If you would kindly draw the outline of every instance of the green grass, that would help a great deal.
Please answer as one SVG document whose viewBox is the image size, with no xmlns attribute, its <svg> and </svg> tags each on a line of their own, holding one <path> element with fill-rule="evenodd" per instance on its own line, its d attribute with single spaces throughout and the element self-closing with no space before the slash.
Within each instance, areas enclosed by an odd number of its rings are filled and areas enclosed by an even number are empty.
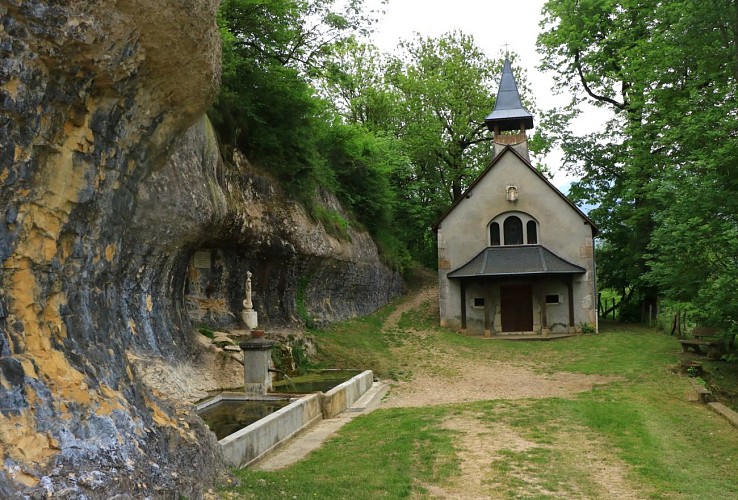
<svg viewBox="0 0 738 500">
<path fill-rule="evenodd" d="M 327 328 L 312 332 L 318 348 L 318 357 L 315 367 L 326 368 L 369 369 L 374 371 L 379 377 L 395 379 L 402 378 L 407 375 L 402 368 L 401 360 L 397 359 L 391 348 L 400 344 L 396 331 L 382 332 L 382 326 L 386 318 L 395 308 L 395 304 L 390 304 L 372 315 L 332 325 Z"/>
<path fill-rule="evenodd" d="M 390 410 L 371 413 L 346 425 L 341 433 L 312 454 L 308 460 L 304 460 L 283 471 L 273 473 L 244 470 L 238 472 L 239 484 L 233 491 L 247 498 L 269 499 L 274 498 L 312 498 L 331 499 L 335 498 L 370 499 L 381 497 L 390 498 L 405 498 L 409 496 L 416 480 L 431 482 L 443 481 L 458 469 L 450 432 L 439 428 L 445 409 L 433 410 Z"/>
<path fill-rule="evenodd" d="M 619 473 L 618 480 L 637 496 L 645 498 L 737 498 L 736 463 L 738 459 L 738 431 L 704 406 L 690 401 L 691 385 L 678 366 L 682 353 L 675 339 L 646 328 L 606 324 L 602 333 L 548 342 L 502 342 L 462 336 L 436 327 L 434 304 L 426 304 L 404 314 L 396 329 L 382 331 L 383 322 L 396 305 L 392 305 L 371 316 L 337 325 L 315 333 L 323 364 L 334 367 L 369 368 L 383 376 L 412 377 L 412 370 L 432 349 L 458 353 L 462 357 L 523 364 L 541 373 L 570 372 L 614 377 L 614 381 L 569 398 L 489 401 L 412 409 L 380 409 L 355 419 L 306 459 L 282 471 L 265 473 L 247 469 L 236 472 L 240 485 L 231 492 L 245 498 L 431 498 L 430 486 L 452 487 L 461 476 L 459 435 L 443 426 L 444 419 L 462 416 L 478 422 L 480 431 L 504 428 L 529 444 L 523 449 L 504 445 L 481 472 L 484 486 L 506 498 L 609 498 L 614 494 L 587 463 L 598 459 Z M 707 367 L 729 382 L 733 373 L 732 365 L 716 363 Z M 407 338 L 409 329 L 421 329 L 426 333 L 422 341 Z"/>
</svg>

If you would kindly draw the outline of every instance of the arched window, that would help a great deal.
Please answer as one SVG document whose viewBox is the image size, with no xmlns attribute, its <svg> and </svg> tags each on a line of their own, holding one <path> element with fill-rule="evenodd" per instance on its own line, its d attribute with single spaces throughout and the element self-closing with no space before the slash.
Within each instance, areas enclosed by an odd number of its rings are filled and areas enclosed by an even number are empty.
<svg viewBox="0 0 738 500">
<path fill-rule="evenodd" d="M 500 246 L 500 232 L 499 223 L 493 221 L 490 225 L 490 246 Z"/>
<path fill-rule="evenodd" d="M 537 244 L 537 231 L 536 222 L 532 220 L 529 220 L 526 225 L 527 237 L 527 244 Z"/>
<path fill-rule="evenodd" d="M 514 245 L 523 244 L 523 227 L 521 219 L 516 216 L 508 216 L 503 223 L 504 235 L 504 245 Z"/>
</svg>

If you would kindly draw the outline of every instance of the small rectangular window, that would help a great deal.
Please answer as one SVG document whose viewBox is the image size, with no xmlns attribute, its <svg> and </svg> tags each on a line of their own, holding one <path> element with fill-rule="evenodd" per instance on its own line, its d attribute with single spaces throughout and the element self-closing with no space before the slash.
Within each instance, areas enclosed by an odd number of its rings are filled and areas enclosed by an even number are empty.
<svg viewBox="0 0 738 500">
<path fill-rule="evenodd" d="M 473 307 L 478 308 L 484 308 L 485 304 L 485 299 L 482 297 L 475 297 L 473 300 Z"/>
<path fill-rule="evenodd" d="M 545 296 L 546 304 L 558 304 L 560 303 L 559 296 L 558 294 L 549 294 Z"/>
</svg>

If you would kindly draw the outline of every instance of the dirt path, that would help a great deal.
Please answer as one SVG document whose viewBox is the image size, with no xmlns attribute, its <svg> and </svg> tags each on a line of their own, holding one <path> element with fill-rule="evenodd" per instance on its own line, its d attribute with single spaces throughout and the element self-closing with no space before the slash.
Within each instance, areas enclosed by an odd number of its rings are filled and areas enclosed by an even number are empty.
<svg viewBox="0 0 738 500">
<path fill-rule="evenodd" d="M 406 361 L 410 379 L 394 383 L 380 408 L 417 407 L 489 400 L 512 400 L 546 398 L 570 398 L 579 393 L 592 390 L 595 386 L 611 383 L 614 379 L 609 377 L 561 372 L 549 375 L 534 372 L 533 367 L 475 358 L 468 353 L 461 354 L 442 349 L 428 340 L 429 332 L 411 330 L 402 330 L 403 344 L 395 349 L 395 354 Z M 644 494 L 631 487 L 626 478 L 628 467 L 609 453 L 606 447 L 592 436 L 587 436 L 565 426 L 552 437 L 556 444 L 542 445 L 527 440 L 506 424 L 482 419 L 463 411 L 447 418 L 443 425 L 454 432 L 460 462 L 460 474 L 444 485 L 421 485 L 427 493 L 424 497 L 461 499 L 502 498 L 500 492 L 510 491 L 496 481 L 493 466 L 512 453 L 523 453 L 556 446 L 556 452 L 586 479 L 591 490 L 577 491 L 579 484 L 569 484 L 567 496 L 586 498 L 594 496 L 600 498 L 639 498 Z M 426 287 L 417 292 L 389 315 L 383 327 L 385 331 L 397 329 L 403 313 L 425 307 L 437 307 L 437 287 Z M 538 478 L 523 469 L 511 473 L 522 487 L 525 495 L 557 497 L 537 482 Z"/>
<path fill-rule="evenodd" d="M 496 399 L 515 399 L 565 397 L 591 390 L 594 386 L 609 383 L 614 379 L 608 377 L 560 372 L 552 375 L 537 374 L 529 367 L 485 360 L 478 360 L 441 349 L 426 341 L 427 333 L 420 330 L 404 330 L 404 345 L 395 349 L 399 359 L 406 359 L 413 377 L 409 380 L 397 382 L 382 407 L 417 407 Z M 433 287 L 422 289 L 411 297 L 388 316 L 383 328 L 387 330 L 396 328 L 402 316 L 406 312 L 424 307 L 435 307 L 438 299 L 438 288 Z"/>
</svg>

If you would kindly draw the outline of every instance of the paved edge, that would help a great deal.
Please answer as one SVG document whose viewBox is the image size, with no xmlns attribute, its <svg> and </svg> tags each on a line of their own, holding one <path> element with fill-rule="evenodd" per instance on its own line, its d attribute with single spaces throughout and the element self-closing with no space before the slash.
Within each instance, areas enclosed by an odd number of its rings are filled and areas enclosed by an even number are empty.
<svg viewBox="0 0 738 500">
<path fill-rule="evenodd" d="M 709 407 L 722 416 L 728 420 L 733 426 L 738 427 L 738 413 L 729 408 L 722 404 L 717 402 L 711 402 L 707 403 Z"/>
<path fill-rule="evenodd" d="M 723 404 L 716 401 L 711 391 L 694 380 L 690 377 L 690 381 L 697 395 L 697 400 L 705 404 L 711 409 L 724 418 L 732 425 L 738 429 L 738 413 Z"/>
<path fill-rule="evenodd" d="M 376 409 L 389 389 L 389 385 L 380 381 L 373 383 L 371 387 L 345 411 L 333 418 L 320 421 L 299 433 L 283 445 L 268 453 L 250 466 L 253 470 L 268 471 L 278 470 L 289 466 L 306 457 L 309 453 L 318 448 L 330 437 L 355 417 L 368 413 Z"/>
</svg>

